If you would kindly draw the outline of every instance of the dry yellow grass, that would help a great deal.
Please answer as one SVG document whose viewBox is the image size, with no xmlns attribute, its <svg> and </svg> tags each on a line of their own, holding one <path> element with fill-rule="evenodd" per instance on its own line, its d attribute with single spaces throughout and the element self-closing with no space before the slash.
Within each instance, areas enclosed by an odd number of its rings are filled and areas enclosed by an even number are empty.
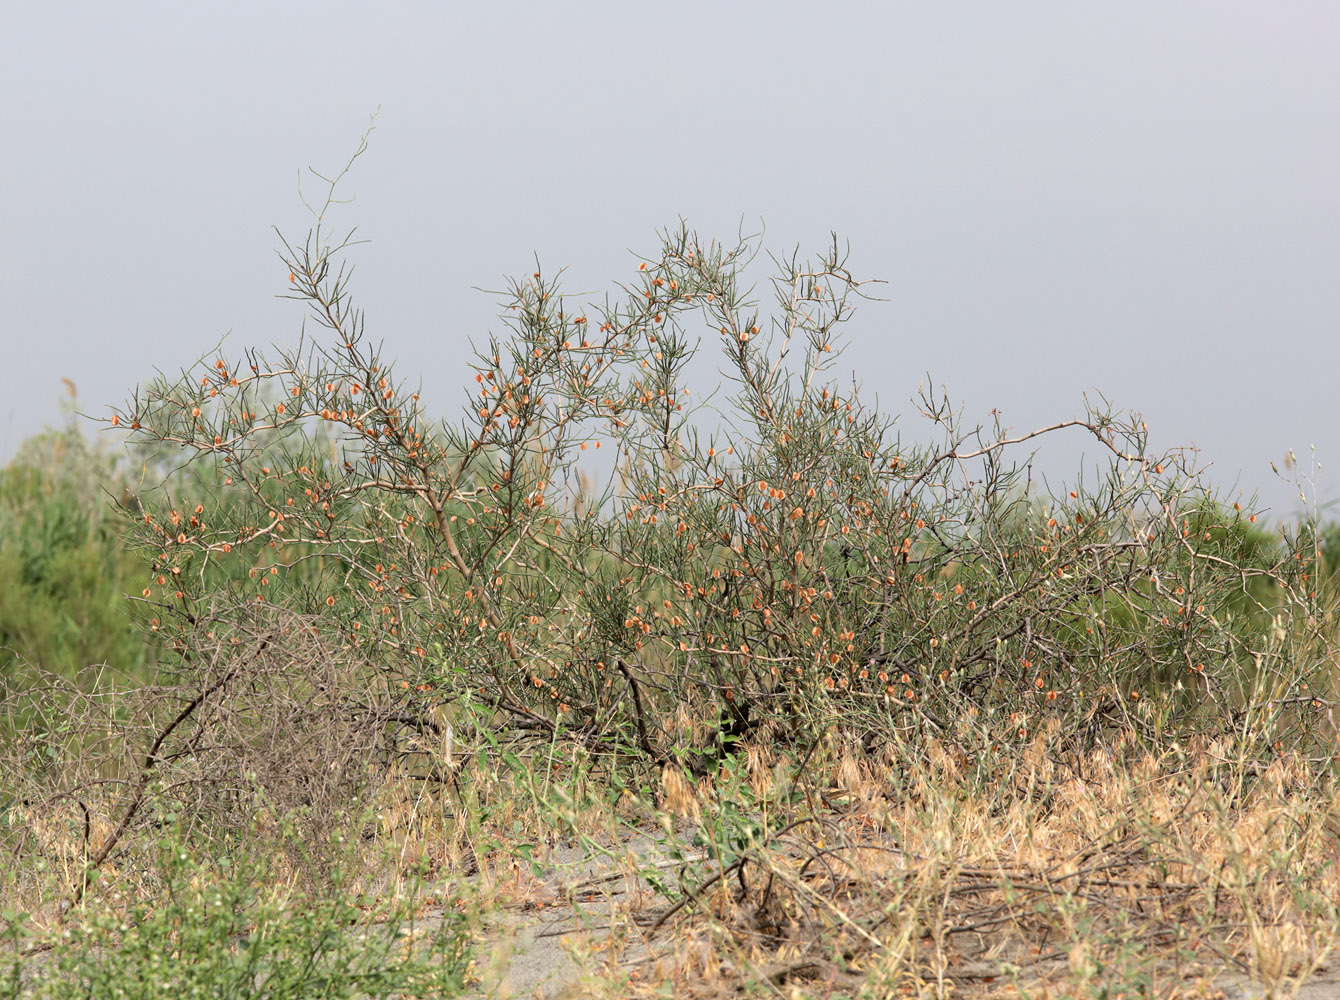
<svg viewBox="0 0 1340 1000">
<path fill-rule="evenodd" d="M 692 786 L 672 768 L 662 773 L 663 807 L 689 826 L 685 836 L 706 847 L 706 858 L 684 872 L 688 903 L 673 908 L 668 900 L 626 924 L 621 945 L 592 956 L 587 996 L 661 996 L 668 983 L 675 996 L 958 996 L 1025 991 L 1034 996 L 1209 995 L 1224 976 L 1247 976 L 1271 996 L 1286 996 L 1324 967 L 1340 942 L 1340 810 L 1333 778 L 1315 762 L 1285 753 L 1264 768 L 1240 767 L 1212 742 L 1155 755 L 1139 751 L 1133 738 L 1118 738 L 1109 748 L 1067 758 L 1056 732 L 1043 732 L 1024 748 L 1010 780 L 968 780 L 960 753 L 928 743 L 919 770 L 896 774 L 888 764 L 845 754 L 835 760 L 827 787 L 810 787 L 792 818 L 774 820 L 775 835 L 744 844 L 722 822 L 738 805 L 741 786 L 718 777 Z M 765 791 L 775 779 L 765 749 L 746 750 L 748 786 Z M 634 963 L 611 969 L 610 953 L 639 955 Z"/>
</svg>

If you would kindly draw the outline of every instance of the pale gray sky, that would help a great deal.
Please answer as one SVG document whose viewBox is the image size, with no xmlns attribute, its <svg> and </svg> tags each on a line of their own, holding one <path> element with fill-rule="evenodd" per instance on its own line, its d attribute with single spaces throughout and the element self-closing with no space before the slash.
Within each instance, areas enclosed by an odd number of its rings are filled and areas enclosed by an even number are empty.
<svg viewBox="0 0 1340 1000">
<path fill-rule="evenodd" d="M 286 286 L 271 225 L 300 238 L 307 224 L 295 190 L 299 167 L 338 168 L 379 104 L 379 127 L 348 188 L 358 199 L 339 216 L 374 242 L 358 251 L 356 292 L 400 373 L 421 373 L 438 412 L 456 414 L 468 339 L 498 328 L 492 299 L 471 286 L 501 287 L 505 275 L 570 265 L 569 288 L 594 291 L 631 272 L 628 249 L 651 252 L 657 230 L 683 217 L 705 236 L 767 225 L 769 247 L 820 250 L 832 229 L 850 242 L 855 272 L 886 279 L 885 301 L 862 307 L 844 361 L 888 409 L 905 411 L 904 436 L 925 435 L 908 402 L 926 371 L 978 419 L 997 406 L 1019 431 L 1079 414 L 1086 390 L 1144 412 L 1159 445 L 1195 443 L 1225 486 L 1237 479 L 1283 515 L 1299 506 L 1268 465 L 1316 444 L 1323 497 L 1335 497 L 1340 419 L 1340 8 L 1332 2 L 1067 2 L 695 3 L 234 3 L 25 4 L 6 15 L 0 38 L 0 344 L 9 360 L 0 407 L 0 458 L 58 416 L 62 375 L 77 382 L 83 409 L 100 413 L 155 369 L 187 365 L 230 329 L 232 348 L 295 339 L 298 307 L 272 298 Z M 1048 473 L 1066 478 L 1079 452 L 1049 456 Z"/>
</svg>

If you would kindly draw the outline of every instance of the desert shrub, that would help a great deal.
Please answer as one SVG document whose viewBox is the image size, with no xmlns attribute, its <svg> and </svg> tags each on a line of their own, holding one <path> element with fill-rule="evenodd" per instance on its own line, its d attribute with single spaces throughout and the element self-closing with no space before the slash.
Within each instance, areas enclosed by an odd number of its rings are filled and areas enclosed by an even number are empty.
<svg viewBox="0 0 1340 1000">
<path fill-rule="evenodd" d="M 1250 512 L 1206 484 L 1188 451 L 1153 452 L 1141 417 L 1085 402 L 1084 415 L 1012 437 L 1002 424 L 967 426 L 944 395 L 926 390 L 918 403 L 935 443 L 906 443 L 895 420 L 833 376 L 842 333 L 864 291 L 835 243 L 813 262 L 776 258 L 775 309 L 765 316 L 745 284 L 757 244 L 721 245 L 677 229 L 603 303 L 577 303 L 540 270 L 510 284 L 502 316 L 507 331 L 477 348 L 473 390 L 461 420 L 437 422 L 369 337 L 349 291 L 348 239 L 330 241 L 323 209 L 305 243 L 283 248 L 292 293 L 323 333 L 275 356 L 211 354 L 176 378 L 156 380 L 113 416 L 134 441 L 179 449 L 195 467 L 200 493 L 147 504 L 133 528 L 154 562 L 141 602 L 148 622 L 185 663 L 200 615 L 225 619 L 278 603 L 308 617 L 324 640 L 358 652 L 366 686 L 390 693 L 407 719 L 447 702 L 478 706 L 512 728 L 579 740 L 593 750 L 661 762 L 682 751 L 699 765 L 739 738 L 805 745 L 821 733 L 872 746 L 916 744 L 923 736 L 990 744 L 1019 739 L 1051 720 L 1091 741 L 1111 727 L 1132 728 L 1150 741 L 1252 721 L 1253 732 L 1306 731 L 1314 722 L 1316 533 L 1266 540 Z M 1065 490 L 1041 491 L 1025 451 L 1040 435 L 1084 434 L 1102 460 Z M 716 346 L 734 394 L 719 410 L 689 391 L 703 337 Z M 705 747 L 688 736 L 687 718 L 715 720 Z"/>
</svg>

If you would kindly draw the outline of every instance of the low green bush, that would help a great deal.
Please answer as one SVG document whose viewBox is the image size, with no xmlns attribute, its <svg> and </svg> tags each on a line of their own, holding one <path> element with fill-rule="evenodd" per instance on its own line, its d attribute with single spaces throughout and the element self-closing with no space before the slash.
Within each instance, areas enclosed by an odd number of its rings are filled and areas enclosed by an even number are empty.
<svg viewBox="0 0 1340 1000">
<path fill-rule="evenodd" d="M 205 998 L 212 1000 L 311 1000 L 319 998 L 449 997 L 465 988 L 469 963 L 467 919 L 450 906 L 422 919 L 416 913 L 428 900 L 412 892 L 399 899 L 370 905 L 338 868 L 326 890 L 317 896 L 286 892 L 273 860 L 253 853 L 206 859 L 174 840 L 164 843 L 154 868 L 158 892 L 120 912 L 104 903 L 86 913 L 73 913 L 51 951 L 20 958 L 28 937 L 18 914 L 6 914 L 0 940 L 10 953 L 0 956 L 0 996 L 35 1000 Z"/>
</svg>

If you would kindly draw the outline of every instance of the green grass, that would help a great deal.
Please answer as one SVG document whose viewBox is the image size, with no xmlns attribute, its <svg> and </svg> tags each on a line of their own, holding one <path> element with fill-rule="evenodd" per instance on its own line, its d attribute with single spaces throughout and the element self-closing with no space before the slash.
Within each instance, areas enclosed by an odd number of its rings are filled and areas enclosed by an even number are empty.
<svg viewBox="0 0 1340 1000">
<path fill-rule="evenodd" d="M 0 471 L 0 577 L 6 584 L 0 591 L 0 683 L 30 667 L 71 677 L 89 665 L 102 663 L 121 673 L 144 677 L 154 663 L 154 650 L 131 618 L 125 594 L 142 587 L 143 565 L 120 537 L 126 523 L 113 511 L 114 499 L 126 486 L 125 475 L 108 453 L 89 442 L 74 423 L 26 441 L 14 459 Z"/>
</svg>

